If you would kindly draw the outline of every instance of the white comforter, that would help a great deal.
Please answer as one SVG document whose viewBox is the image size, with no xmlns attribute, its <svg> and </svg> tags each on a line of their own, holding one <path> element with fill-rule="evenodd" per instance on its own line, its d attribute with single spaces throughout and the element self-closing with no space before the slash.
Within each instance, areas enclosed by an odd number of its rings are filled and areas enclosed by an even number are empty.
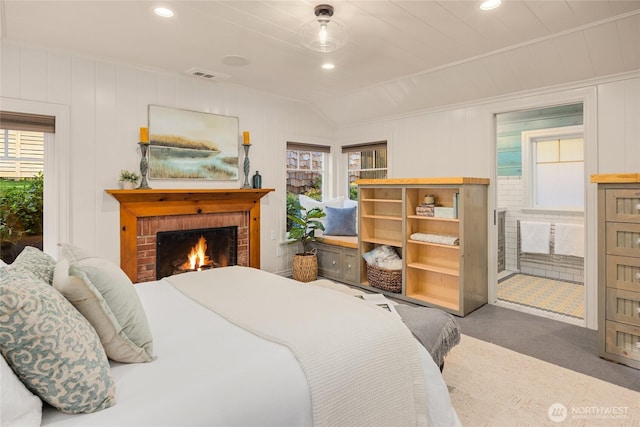
<svg viewBox="0 0 640 427">
<path fill-rule="evenodd" d="M 177 426 L 195 425 L 218 426 L 309 426 L 313 425 L 309 390 L 304 373 L 294 356 L 288 348 L 259 337 L 236 326 L 185 296 L 165 280 L 135 285 L 152 329 L 157 360 L 146 364 L 112 364 L 118 403 L 113 407 L 95 414 L 69 415 L 48 408 L 43 411 L 43 425 L 62 426 Z M 433 426 L 456 426 L 460 423 L 451 405 L 447 388 L 438 369 L 426 351 L 417 343 L 426 379 L 428 425 Z"/>
</svg>

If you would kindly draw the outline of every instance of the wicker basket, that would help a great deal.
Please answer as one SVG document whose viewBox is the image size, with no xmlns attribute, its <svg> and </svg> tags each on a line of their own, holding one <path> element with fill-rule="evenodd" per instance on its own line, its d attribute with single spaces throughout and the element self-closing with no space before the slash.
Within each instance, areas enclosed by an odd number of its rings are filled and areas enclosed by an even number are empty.
<svg viewBox="0 0 640 427">
<path fill-rule="evenodd" d="M 367 279 L 370 285 L 379 289 L 395 293 L 400 293 L 402 289 L 402 270 L 390 270 L 367 264 L 366 269 Z"/>
<path fill-rule="evenodd" d="M 316 281 L 318 272 L 317 254 L 294 254 L 292 262 L 292 276 L 294 280 L 305 282 Z"/>
</svg>

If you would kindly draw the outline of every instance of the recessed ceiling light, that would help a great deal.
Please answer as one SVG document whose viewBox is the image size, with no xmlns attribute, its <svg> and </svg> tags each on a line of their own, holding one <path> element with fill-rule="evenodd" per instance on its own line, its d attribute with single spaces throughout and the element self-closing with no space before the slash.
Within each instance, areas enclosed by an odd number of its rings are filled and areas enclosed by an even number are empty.
<svg viewBox="0 0 640 427">
<path fill-rule="evenodd" d="M 174 16 L 174 12 L 172 10 L 165 7 L 157 7 L 155 8 L 154 9 L 154 13 L 160 17 L 169 18 Z"/>
<path fill-rule="evenodd" d="M 335 68 L 335 65 L 331 63 L 326 63 L 322 65 L 322 68 L 326 70 L 331 70 Z"/>
<path fill-rule="evenodd" d="M 496 8 L 500 6 L 502 2 L 501 0 L 487 0 L 480 4 L 480 9 L 485 10 L 491 10 Z"/>
<path fill-rule="evenodd" d="M 232 54 L 233 55 L 228 55 L 224 56 L 220 59 L 222 63 L 226 65 L 239 67 L 248 65 L 251 62 L 245 57 L 240 55 L 236 55 Z"/>
</svg>

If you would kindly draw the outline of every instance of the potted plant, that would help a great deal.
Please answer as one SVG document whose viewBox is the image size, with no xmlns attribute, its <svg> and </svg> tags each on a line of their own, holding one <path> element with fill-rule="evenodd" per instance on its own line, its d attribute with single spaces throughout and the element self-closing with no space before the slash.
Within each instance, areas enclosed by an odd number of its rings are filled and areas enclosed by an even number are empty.
<svg viewBox="0 0 640 427">
<path fill-rule="evenodd" d="M 319 208 L 313 208 L 308 211 L 296 200 L 295 204 L 289 212 L 287 216 L 292 225 L 289 234 L 289 245 L 298 242 L 302 243 L 302 252 L 293 255 L 292 266 L 293 279 L 303 282 L 309 282 L 317 279 L 318 267 L 316 254 L 309 246 L 310 243 L 320 239 L 315 234 L 318 229 L 324 231 L 324 225 L 318 220 L 326 216 L 323 210 Z"/>
<path fill-rule="evenodd" d="M 137 173 L 126 170 L 121 170 L 120 175 L 119 181 L 119 185 L 121 189 L 135 189 L 136 186 L 140 177 Z"/>
</svg>

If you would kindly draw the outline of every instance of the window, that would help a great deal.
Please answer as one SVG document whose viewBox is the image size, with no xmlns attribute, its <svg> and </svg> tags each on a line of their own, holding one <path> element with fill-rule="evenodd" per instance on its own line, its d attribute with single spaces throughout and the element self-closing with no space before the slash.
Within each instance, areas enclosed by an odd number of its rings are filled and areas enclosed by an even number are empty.
<svg viewBox="0 0 640 427">
<path fill-rule="evenodd" d="M 569 210 L 567 209 L 584 210 L 584 141 L 581 127 L 566 127 L 568 128 L 550 129 L 523 133 L 523 138 L 526 138 L 525 144 L 531 159 L 527 162 L 529 171 L 528 188 L 530 206 L 534 208 Z"/>
<path fill-rule="evenodd" d="M 361 179 L 380 179 L 387 178 L 387 141 L 371 143 L 343 146 L 341 151 L 347 156 L 348 174 L 348 189 L 349 199 L 354 200 L 358 199 L 356 180 Z"/>
<path fill-rule="evenodd" d="M 0 112 L 0 244 L 1 248 L 0 259 L 8 263 L 12 262 L 25 245 L 34 246 L 43 249 L 43 215 L 45 144 L 45 132 L 53 133 L 55 126 L 53 117 L 7 112 Z"/>
<path fill-rule="evenodd" d="M 289 142 L 287 143 L 286 162 L 287 206 L 287 214 L 291 213 L 299 195 L 303 194 L 316 200 L 322 201 L 326 192 L 326 176 L 330 147 L 326 146 Z M 287 221 L 287 232 L 290 228 L 289 221 Z"/>
</svg>

